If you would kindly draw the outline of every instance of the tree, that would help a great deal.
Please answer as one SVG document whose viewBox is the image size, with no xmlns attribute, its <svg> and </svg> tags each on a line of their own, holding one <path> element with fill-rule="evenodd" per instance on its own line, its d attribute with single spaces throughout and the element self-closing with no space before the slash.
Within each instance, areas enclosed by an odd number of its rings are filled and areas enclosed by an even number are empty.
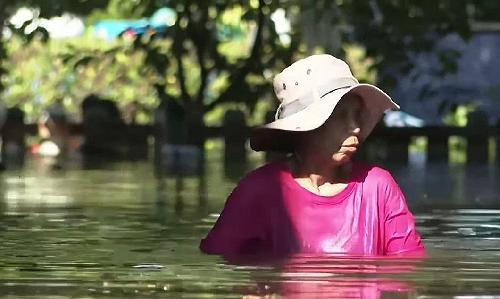
<svg viewBox="0 0 500 299">
<path fill-rule="evenodd" d="M 82 15 L 90 15 L 88 20 L 95 20 L 101 16 L 109 16 L 129 18 L 148 16 L 161 7 L 167 6 L 177 11 L 177 20 L 163 39 L 137 38 L 134 42 L 107 52 L 95 53 L 79 53 L 77 48 L 72 58 L 65 61 L 76 66 L 94 59 L 101 59 L 103 55 L 115 55 L 117 51 L 127 54 L 138 51 L 145 54 L 146 67 L 156 78 L 155 86 L 160 97 L 167 98 L 180 105 L 194 128 L 202 127 L 203 114 L 225 103 L 244 103 L 251 111 L 259 99 L 271 94 L 270 77 L 296 58 L 318 50 L 344 57 L 346 45 L 355 44 L 365 49 L 365 55 L 371 62 L 371 67 L 379 73 L 377 83 L 389 89 L 396 80 L 395 75 L 406 72 L 412 68 L 411 54 L 433 50 L 436 42 L 443 36 L 453 32 L 467 38 L 471 31 L 471 22 L 474 18 L 494 20 L 500 4 L 493 0 L 474 1 L 371 0 L 367 1 L 291 0 L 274 1 L 262 0 L 231 0 L 225 1 L 165 0 L 121 1 L 114 0 L 60 1 L 25 0 L 10 2 L 10 11 L 21 4 L 40 8 L 41 15 L 48 16 L 67 11 Z M 271 15 L 282 8 L 292 23 L 289 44 L 281 41 Z M 449 51 L 440 54 L 442 72 L 451 72 L 455 69 L 456 53 Z M 247 39 L 237 41 L 226 39 L 219 33 L 230 27 L 241 29 L 248 35 Z"/>
<path fill-rule="evenodd" d="M 494 1 L 482 1 L 478 3 L 474 1 L 454 1 L 450 0 L 440 1 L 398 0 L 375 0 L 363 1 L 347 0 L 345 1 L 303 1 L 300 9 L 301 13 L 306 14 L 307 18 L 294 18 L 303 32 L 322 32 L 326 28 L 333 28 L 332 32 L 337 35 L 337 39 L 324 39 L 321 34 L 317 35 L 308 34 L 305 38 L 310 45 L 326 46 L 328 50 L 335 52 L 339 55 L 343 55 L 341 46 L 332 44 L 332 40 L 338 44 L 357 44 L 366 49 L 366 55 L 374 60 L 373 68 L 380 70 L 391 69 L 405 74 L 412 66 L 410 56 L 420 52 L 433 51 L 436 42 L 445 35 L 452 33 L 457 33 L 466 40 L 471 35 L 471 24 L 475 16 L 481 15 L 486 10 L 490 10 L 494 7 L 500 9 L 498 2 L 494 5 Z M 442 53 L 442 66 L 446 68 L 445 72 L 453 71 L 453 53 Z M 391 87 L 395 79 L 387 72 L 385 77 L 378 78 L 383 82 L 377 82 L 386 87 Z M 471 10 L 475 10 L 474 16 Z"/>
<path fill-rule="evenodd" d="M 252 109 L 258 100 L 270 91 L 269 81 L 265 79 L 265 72 L 274 72 L 278 68 L 289 63 L 292 59 L 292 55 L 297 51 L 297 44 L 293 44 L 289 47 L 285 46 L 279 42 L 270 14 L 279 7 L 276 3 L 267 4 L 264 0 L 256 1 L 201 1 L 170 1 L 171 5 L 177 8 L 178 13 L 176 22 L 166 37 L 171 40 L 171 46 L 167 55 L 158 54 L 158 49 L 140 42 L 136 43 L 137 47 L 147 49 L 150 65 L 154 66 L 158 74 L 171 67 L 175 69 L 177 89 L 181 92 L 177 95 L 170 93 L 165 96 L 173 98 L 183 107 L 187 117 L 188 128 L 192 128 L 187 136 L 195 136 L 203 126 L 202 120 L 204 114 L 222 103 L 235 102 L 243 102 Z M 233 53 L 220 49 L 224 42 L 218 33 L 218 26 L 229 26 L 223 20 L 225 13 L 232 13 L 237 15 L 241 10 L 241 22 L 247 23 L 248 28 L 254 28 L 249 33 L 253 33 L 253 39 L 250 39 L 247 49 L 242 49 L 244 53 Z M 198 79 L 195 88 L 189 88 L 188 83 L 192 74 L 187 73 L 186 69 L 190 59 L 195 61 L 195 75 Z M 218 90 L 210 86 L 219 83 Z M 159 88 L 167 84 L 160 82 Z M 217 93 L 208 97 L 209 92 Z M 200 140 L 199 136 L 194 138 Z"/>
<path fill-rule="evenodd" d="M 266 73 L 271 73 L 291 62 L 293 54 L 298 51 L 298 42 L 287 45 L 282 44 L 277 35 L 271 16 L 272 12 L 279 8 L 277 3 L 266 4 L 265 0 L 247 1 L 238 0 L 226 1 L 192 1 L 170 1 L 168 6 L 176 8 L 177 14 L 176 21 L 163 38 L 137 38 L 131 43 L 115 50 L 130 54 L 134 51 L 140 51 L 146 54 L 146 67 L 154 73 L 157 79 L 155 85 L 159 97 L 164 101 L 172 101 L 178 104 L 185 113 L 188 130 L 188 143 L 201 143 L 203 138 L 203 115 L 223 103 L 244 103 L 252 110 L 259 99 L 270 93 L 271 89 Z M 88 62 L 102 57 L 102 53 L 88 53 L 88 55 L 75 55 L 74 63 Z M 157 2 L 146 1 L 140 9 L 150 13 L 160 8 Z M 243 32 L 236 42 L 232 39 L 225 38 L 221 31 L 239 31 Z"/>
<path fill-rule="evenodd" d="M 6 19 L 18 8 L 24 6 L 31 7 L 39 9 L 39 17 L 50 17 L 60 15 L 65 12 L 74 13 L 80 15 L 85 15 L 97 8 L 102 8 L 107 6 L 107 0 L 92 0 L 70 1 L 46 0 L 9 0 L 9 1 L 0 1 L 0 80 L 6 73 L 8 71 L 2 66 L 2 62 L 7 58 L 3 37 L 3 28 L 6 24 Z M 0 93 L 3 91 L 4 87 L 1 80 L 0 81 Z"/>
</svg>

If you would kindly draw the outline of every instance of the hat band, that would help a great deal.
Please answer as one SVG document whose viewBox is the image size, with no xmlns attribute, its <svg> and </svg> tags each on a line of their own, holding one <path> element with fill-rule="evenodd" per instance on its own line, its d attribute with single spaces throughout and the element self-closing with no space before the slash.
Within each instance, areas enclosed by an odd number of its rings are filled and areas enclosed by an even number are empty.
<svg viewBox="0 0 500 299">
<path fill-rule="evenodd" d="M 337 78 L 337 79 L 328 81 L 318 86 L 306 95 L 286 104 L 281 103 L 275 116 L 275 120 L 284 118 L 303 110 L 313 103 L 321 99 L 327 95 L 337 90 L 350 88 L 354 85 L 360 84 L 355 78 L 351 77 L 346 77 L 344 78 Z M 339 86 L 333 88 L 331 86 Z"/>
</svg>

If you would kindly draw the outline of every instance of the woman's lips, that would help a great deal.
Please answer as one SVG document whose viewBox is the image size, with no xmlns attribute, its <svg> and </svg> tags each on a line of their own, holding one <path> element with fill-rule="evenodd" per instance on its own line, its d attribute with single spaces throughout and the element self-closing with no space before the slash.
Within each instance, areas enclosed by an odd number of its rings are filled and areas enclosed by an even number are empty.
<svg viewBox="0 0 500 299">
<path fill-rule="evenodd" d="M 341 147 L 341 151 L 345 153 L 355 153 L 357 150 L 359 146 L 359 141 L 357 137 L 355 136 L 351 136 L 345 140 Z"/>
<path fill-rule="evenodd" d="M 342 147 L 356 147 L 356 149 L 359 145 L 359 141 L 357 137 L 356 136 L 352 136 L 352 137 L 347 138 L 342 145 Z"/>
</svg>

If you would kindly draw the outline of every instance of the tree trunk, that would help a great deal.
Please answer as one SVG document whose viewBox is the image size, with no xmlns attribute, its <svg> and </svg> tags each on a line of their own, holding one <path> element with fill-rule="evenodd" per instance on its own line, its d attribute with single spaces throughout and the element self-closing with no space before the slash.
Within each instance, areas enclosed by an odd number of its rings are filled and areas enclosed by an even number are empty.
<svg viewBox="0 0 500 299">
<path fill-rule="evenodd" d="M 6 50 L 4 46 L 3 36 L 4 24 L 6 20 L 7 17 L 6 12 L 6 5 L 5 1 L 1 1 L 0 4 L 0 95 L 3 91 L 4 87 L 1 81 L 1 77 L 5 74 L 6 71 L 3 65 L 4 62 L 7 57 Z"/>
<path fill-rule="evenodd" d="M 185 106 L 186 111 L 187 137 L 187 143 L 193 145 L 203 148 L 205 142 L 206 136 L 204 118 L 204 108 L 202 104 L 197 102 L 187 102 Z"/>
</svg>

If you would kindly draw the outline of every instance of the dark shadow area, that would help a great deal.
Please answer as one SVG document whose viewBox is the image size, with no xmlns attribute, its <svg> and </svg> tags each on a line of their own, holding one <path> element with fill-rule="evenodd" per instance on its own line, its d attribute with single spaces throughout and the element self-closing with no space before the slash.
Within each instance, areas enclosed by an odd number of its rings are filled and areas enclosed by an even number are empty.
<svg viewBox="0 0 500 299">
<path fill-rule="evenodd" d="M 81 106 L 83 115 L 83 134 L 84 142 L 81 147 L 85 168 L 98 166 L 98 162 L 126 160 L 137 160 L 146 159 L 148 154 L 148 144 L 147 139 L 148 133 L 144 131 L 145 128 L 132 124 L 126 125 L 114 101 L 104 99 L 97 95 L 91 94 L 84 99 Z"/>
<path fill-rule="evenodd" d="M 25 113 L 18 107 L 7 108 L 5 121 L 1 130 L 2 139 L 1 154 L 1 159 L 3 167 L 10 169 L 19 169 L 24 166 L 26 149 L 24 125 L 24 121 Z"/>
<path fill-rule="evenodd" d="M 176 215 L 181 216 L 184 210 L 184 199 L 182 194 L 185 189 L 185 179 L 192 178 L 196 178 L 198 183 L 197 190 L 198 206 L 200 210 L 205 211 L 207 204 L 207 190 L 205 168 L 205 153 L 196 147 L 184 145 L 164 145 L 159 152 L 155 150 L 154 168 L 154 172 L 156 180 L 157 192 L 157 205 L 160 207 L 164 206 L 166 201 L 173 201 Z M 166 179 L 174 179 L 174 186 L 173 193 L 166 193 Z"/>
</svg>

